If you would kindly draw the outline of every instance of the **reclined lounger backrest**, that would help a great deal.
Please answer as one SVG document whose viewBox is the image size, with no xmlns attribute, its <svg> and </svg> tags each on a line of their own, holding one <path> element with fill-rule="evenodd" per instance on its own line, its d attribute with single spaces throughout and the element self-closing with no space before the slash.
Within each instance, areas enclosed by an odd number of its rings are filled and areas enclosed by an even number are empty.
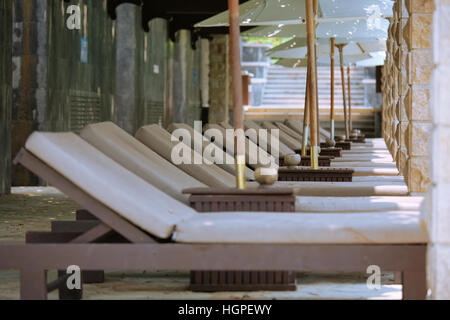
<svg viewBox="0 0 450 320">
<path fill-rule="evenodd" d="M 302 139 L 302 135 L 293 130 L 281 122 L 275 122 L 273 123 L 281 129 L 279 130 L 281 130 L 288 134 L 295 139 L 299 141 L 303 140 Z"/>
<path fill-rule="evenodd" d="M 183 189 L 198 187 L 208 187 L 187 174 L 163 158 L 112 122 L 104 122 L 100 123 L 87 125 L 80 134 L 82 138 L 101 151 L 109 157 L 164 192 L 176 199 L 187 204 L 189 196 L 181 193 Z"/>
<path fill-rule="evenodd" d="M 246 162 L 251 168 L 255 169 L 259 167 L 267 167 L 270 162 L 273 166 L 278 167 L 277 162 L 275 162 L 279 159 L 275 159 L 265 151 L 259 147 L 254 143 L 247 138 L 245 140 L 245 150 Z M 216 130 L 221 133 L 225 141 L 224 140 L 226 150 L 234 150 L 234 142 L 226 139 L 226 128 L 218 124 L 205 124 L 204 129 L 205 136 L 209 136 L 209 132 L 212 130 Z M 220 147 L 224 147 L 222 142 L 216 140 L 215 143 Z M 263 162 L 259 161 L 264 158 Z M 253 152 L 254 149 L 257 152 Z"/>
<path fill-rule="evenodd" d="M 296 139 L 295 139 L 280 129 L 279 134 L 280 140 L 290 148 L 293 150 L 300 150 L 301 148 L 301 141 Z M 269 121 L 265 121 L 261 123 L 262 127 L 270 130 L 271 129 L 279 129 L 278 127 Z"/>
<path fill-rule="evenodd" d="M 224 159 L 224 163 L 216 165 L 233 175 L 235 174 L 235 170 L 234 157 L 226 152 L 221 148 L 204 137 L 202 133 L 194 130 L 191 126 L 183 123 L 173 123 L 168 127 L 168 131 L 173 134 L 174 131 L 178 129 L 183 129 L 188 131 L 191 137 L 190 143 L 189 147 L 194 148 L 196 136 L 199 138 L 196 138 L 202 140 L 203 151 L 206 148 L 213 148 L 214 155 Z M 246 177 L 250 180 L 254 180 L 254 172 L 250 168 L 246 167 Z M 208 159 L 212 161 L 214 159 Z"/>
<path fill-rule="evenodd" d="M 35 132 L 26 141 L 26 149 L 92 197 L 138 227 L 160 238 L 170 238 L 175 226 L 182 221 L 190 218 L 197 214 L 192 208 L 172 198 L 108 157 L 100 151 L 75 134 L 70 132 L 59 133 Z"/>
<path fill-rule="evenodd" d="M 177 165 L 177 167 L 201 182 L 211 187 L 220 188 L 235 187 L 235 177 L 229 173 L 215 165 L 199 164 L 182 164 Z M 136 134 L 136 138 L 148 147 L 170 162 L 172 162 L 171 156 L 172 149 L 181 142 L 171 141 L 172 135 L 164 129 L 157 125 L 148 125 L 140 128 Z"/>
<path fill-rule="evenodd" d="M 287 146 L 278 138 L 278 148 L 279 152 L 278 152 L 280 157 L 284 157 L 285 155 L 294 153 L 294 151 Z M 259 130 L 264 129 L 261 127 L 253 121 L 251 120 L 245 120 L 244 122 L 244 126 L 246 130 L 251 129 L 255 130 L 258 134 L 258 140 L 259 138 Z M 272 139 L 270 130 L 266 130 L 267 132 L 267 142 L 263 141 L 261 142 L 266 143 L 267 147 L 265 150 L 273 155 L 273 151 L 276 151 L 275 146 L 272 146 Z M 256 143 L 258 142 L 256 141 L 251 140 Z"/>
</svg>

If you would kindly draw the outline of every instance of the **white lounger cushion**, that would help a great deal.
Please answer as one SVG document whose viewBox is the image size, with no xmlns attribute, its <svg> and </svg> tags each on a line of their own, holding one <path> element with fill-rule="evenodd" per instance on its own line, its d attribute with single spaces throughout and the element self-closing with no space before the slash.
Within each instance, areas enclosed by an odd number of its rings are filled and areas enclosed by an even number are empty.
<svg viewBox="0 0 450 320">
<path fill-rule="evenodd" d="M 193 178 L 163 158 L 112 122 L 104 122 L 100 123 L 87 125 L 80 134 L 82 138 L 101 151 L 109 157 L 162 191 L 174 198 L 187 204 L 189 195 L 182 194 L 182 190 L 187 188 L 202 187 L 206 187 L 206 185 Z"/>
<path fill-rule="evenodd" d="M 407 211 L 419 211 L 424 197 L 401 197 L 385 196 L 363 197 L 355 197 L 351 198 L 345 197 L 328 197 L 318 196 L 314 197 L 302 196 L 296 196 L 295 212 L 320 212 L 324 213 L 329 212 L 357 212 L 392 211 L 396 210 Z"/>
<path fill-rule="evenodd" d="M 408 196 L 408 188 L 404 183 L 392 182 L 388 182 L 384 183 L 380 182 L 306 182 L 291 182 L 279 181 L 274 184 L 274 187 L 293 188 L 296 196 L 314 196 L 343 197 L 383 196 Z"/>
<path fill-rule="evenodd" d="M 167 195 L 111 159 L 90 144 L 73 133 L 68 132 L 60 133 L 34 132 L 28 139 L 26 143 L 26 149 L 71 181 L 94 198 L 137 226 L 150 233 L 161 238 L 168 238 L 172 233 L 173 229 L 177 223 L 196 214 L 194 210 Z"/>
<path fill-rule="evenodd" d="M 313 214 L 265 213 L 213 213 L 199 214 L 191 219 L 178 223 L 173 239 L 178 242 L 193 243 L 259 243 L 310 244 L 391 244 L 402 243 L 406 244 L 421 243 L 426 243 L 427 238 L 419 223 L 419 212 L 408 212 L 398 211 L 396 212 L 357 213 L 317 213 Z"/>
<path fill-rule="evenodd" d="M 230 187 L 235 185 L 235 177 L 226 171 L 213 164 L 214 165 L 202 164 L 182 164 L 176 166 L 196 179 L 209 186 L 221 188 L 226 187 Z M 172 148 L 180 143 L 178 142 L 171 141 L 172 135 L 164 129 L 157 125 L 148 125 L 140 128 L 135 135 L 137 139 L 164 158 L 168 161 L 171 161 Z"/>
</svg>

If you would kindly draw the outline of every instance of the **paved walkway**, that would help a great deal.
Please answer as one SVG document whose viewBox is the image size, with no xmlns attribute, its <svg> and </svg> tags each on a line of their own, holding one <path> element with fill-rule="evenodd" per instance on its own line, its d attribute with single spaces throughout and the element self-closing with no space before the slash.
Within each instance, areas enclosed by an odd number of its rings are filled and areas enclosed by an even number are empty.
<svg viewBox="0 0 450 320">
<path fill-rule="evenodd" d="M 105 283 L 84 285 L 84 298 L 89 299 L 401 299 L 401 286 L 392 284 L 393 275 L 389 273 L 383 275 L 383 284 L 381 290 L 370 290 L 366 285 L 365 274 L 330 274 L 304 273 L 298 274 L 298 287 L 296 292 L 239 292 L 193 293 L 187 290 L 189 279 L 187 272 L 162 272 L 142 273 L 107 272 Z M 0 196 L 0 242 L 23 242 L 27 231 L 33 230 L 48 231 L 52 220 L 73 220 L 77 205 L 55 189 L 49 187 L 13 188 L 13 195 Z M 19 289 L 18 272 L 0 270 L 0 299 L 19 299 Z M 49 272 L 49 281 L 55 279 L 56 272 Z M 52 292 L 48 299 L 57 299 L 57 292 Z"/>
</svg>

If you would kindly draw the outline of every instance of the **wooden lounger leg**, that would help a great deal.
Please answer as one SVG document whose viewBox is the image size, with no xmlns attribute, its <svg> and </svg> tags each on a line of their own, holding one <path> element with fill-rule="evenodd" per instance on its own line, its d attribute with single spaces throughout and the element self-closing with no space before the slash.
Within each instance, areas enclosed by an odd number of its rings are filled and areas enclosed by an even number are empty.
<svg viewBox="0 0 450 320">
<path fill-rule="evenodd" d="M 47 274 L 46 270 L 42 270 L 29 267 L 20 270 L 20 298 L 23 300 L 47 300 Z"/>
<path fill-rule="evenodd" d="M 401 271 L 398 271 L 394 272 L 394 284 L 402 284 L 402 273 Z"/>
<path fill-rule="evenodd" d="M 426 272 L 412 272 L 408 271 L 402 273 L 402 280 L 403 286 L 402 290 L 403 294 L 403 300 L 422 300 L 426 298 L 427 291 L 426 284 Z"/>
<path fill-rule="evenodd" d="M 59 270 L 58 273 L 58 277 L 63 279 L 58 287 L 58 291 L 59 299 L 62 300 L 81 300 L 82 298 L 83 293 L 83 289 L 82 285 L 84 281 L 83 277 L 82 275 L 81 284 L 81 288 L 79 289 L 69 289 L 66 282 L 67 280 L 66 276 L 66 272 L 64 271 Z"/>
</svg>

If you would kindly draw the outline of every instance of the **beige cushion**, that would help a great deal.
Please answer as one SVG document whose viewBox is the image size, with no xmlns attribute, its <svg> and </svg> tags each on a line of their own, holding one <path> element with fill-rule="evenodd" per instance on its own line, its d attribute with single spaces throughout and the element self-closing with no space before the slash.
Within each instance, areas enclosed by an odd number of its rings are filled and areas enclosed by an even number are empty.
<svg viewBox="0 0 450 320">
<path fill-rule="evenodd" d="M 182 194 L 183 189 L 195 187 L 206 187 L 206 185 L 193 178 L 163 158 L 112 122 L 104 122 L 100 123 L 87 125 L 80 134 L 80 136 L 115 161 L 172 197 L 187 204 L 188 202 L 188 195 Z"/>
<path fill-rule="evenodd" d="M 369 244 L 426 243 L 427 238 L 419 225 L 419 212 L 410 212 L 397 211 L 393 212 L 355 213 L 315 213 L 311 214 L 269 213 L 211 213 L 199 214 L 195 217 L 186 221 L 180 222 L 177 226 L 174 236 L 175 241 L 190 243 L 248 243 L 321 244 Z"/>
<path fill-rule="evenodd" d="M 383 176 L 395 176 L 399 175 L 399 173 L 398 169 L 394 167 L 388 168 L 384 168 L 364 167 L 355 167 L 351 168 L 354 170 L 353 176 Z"/>
<path fill-rule="evenodd" d="M 267 166 L 267 162 L 269 162 L 269 158 L 273 160 L 271 162 L 275 164 L 274 166 L 277 167 L 276 162 L 277 161 L 264 150 L 258 147 L 255 143 L 251 141 L 247 138 L 245 138 L 245 151 L 246 161 L 247 165 L 255 169 L 262 166 Z M 226 130 L 227 128 L 222 126 L 218 124 L 206 124 L 204 127 L 204 132 L 205 136 L 210 137 L 207 132 L 210 130 L 217 130 L 221 133 L 224 138 L 225 146 L 226 150 L 234 150 L 234 141 L 228 141 L 226 138 Z M 220 147 L 224 148 L 222 142 L 216 140 L 215 143 Z M 260 160 L 262 158 L 267 160 L 263 162 L 262 164 Z M 249 150 L 257 150 L 257 152 L 252 152 Z"/>
<path fill-rule="evenodd" d="M 394 162 L 382 162 L 360 161 L 333 161 L 332 159 L 331 163 L 331 167 L 340 168 L 354 168 L 358 167 L 387 168 L 396 168 L 396 163 Z"/>
<path fill-rule="evenodd" d="M 275 122 L 273 123 L 281 129 L 279 130 L 282 130 L 291 136 L 295 139 L 301 141 L 302 137 L 302 135 L 295 131 L 290 128 L 283 123 L 281 122 Z"/>
<path fill-rule="evenodd" d="M 279 181 L 274 184 L 274 187 L 287 187 L 293 188 L 296 195 L 301 196 L 325 196 L 336 197 L 340 196 L 349 197 L 378 196 L 404 196 L 408 195 L 408 187 L 402 182 L 370 182 L 372 181 L 364 182 L 289 182 Z"/>
<path fill-rule="evenodd" d="M 71 132 L 59 133 L 35 132 L 28 139 L 26 143 L 26 149 L 94 198 L 137 226 L 150 233 L 161 238 L 170 237 L 173 229 L 177 223 L 196 214 L 195 210 L 172 198 L 108 157 L 80 137 Z"/>
<path fill-rule="evenodd" d="M 235 186 L 235 177 L 229 173 L 215 165 L 208 165 L 203 163 L 201 164 L 179 164 L 177 167 L 201 182 L 211 187 L 223 188 Z M 171 134 L 164 129 L 157 125 L 146 125 L 148 126 L 141 127 L 136 134 L 136 138 L 168 161 L 172 162 L 171 158 L 172 148 L 180 142 L 171 141 Z M 203 156 L 199 155 L 197 156 L 201 157 Z"/>
<path fill-rule="evenodd" d="M 250 120 L 245 120 L 244 123 L 245 130 L 254 129 L 258 135 L 258 137 L 249 137 L 253 142 L 258 143 L 260 147 L 271 154 L 273 154 L 277 150 L 275 145 L 272 145 L 272 136 L 269 129 L 266 131 L 267 135 L 266 139 L 263 139 L 264 135 L 259 136 L 259 132 L 262 128 L 254 122 Z M 294 153 L 294 151 L 288 147 L 278 139 L 278 151 L 279 157 L 284 157 L 285 155 Z"/>
<path fill-rule="evenodd" d="M 223 149 L 211 142 L 203 136 L 201 132 L 196 131 L 190 126 L 186 124 L 182 123 L 173 123 L 169 125 L 168 130 L 171 134 L 172 132 L 178 129 L 183 129 L 188 131 L 191 137 L 190 146 L 192 149 L 195 145 L 195 136 L 199 141 L 202 140 L 202 147 L 204 151 L 207 147 L 215 149 L 213 152 L 216 157 L 217 155 L 223 159 L 225 159 L 224 163 L 215 163 L 215 164 L 229 173 L 235 176 L 235 170 L 234 157 L 231 155 L 223 151 Z M 254 180 L 254 172 L 250 168 L 246 167 L 246 178 L 250 180 Z M 215 160 L 211 157 L 206 158 L 211 161 Z M 206 155 L 210 155 L 207 152 Z"/>
<path fill-rule="evenodd" d="M 287 127 L 288 127 L 301 135 L 303 135 L 303 120 L 295 119 L 288 119 L 284 122 Z"/>
<path fill-rule="evenodd" d="M 281 129 L 279 132 L 279 137 L 280 141 L 293 150 L 300 150 L 302 146 L 301 145 L 301 140 L 296 139 L 292 137 L 283 131 Z M 280 129 L 269 121 L 265 121 L 263 122 L 262 123 L 262 127 L 268 129 Z"/>
<path fill-rule="evenodd" d="M 319 196 L 315 197 L 301 196 L 297 196 L 295 207 L 297 212 L 345 212 L 349 213 L 354 212 L 392 211 L 396 210 L 409 211 L 419 211 L 424 197 L 406 197 L 384 196 L 362 197 L 325 197 Z"/>
</svg>

